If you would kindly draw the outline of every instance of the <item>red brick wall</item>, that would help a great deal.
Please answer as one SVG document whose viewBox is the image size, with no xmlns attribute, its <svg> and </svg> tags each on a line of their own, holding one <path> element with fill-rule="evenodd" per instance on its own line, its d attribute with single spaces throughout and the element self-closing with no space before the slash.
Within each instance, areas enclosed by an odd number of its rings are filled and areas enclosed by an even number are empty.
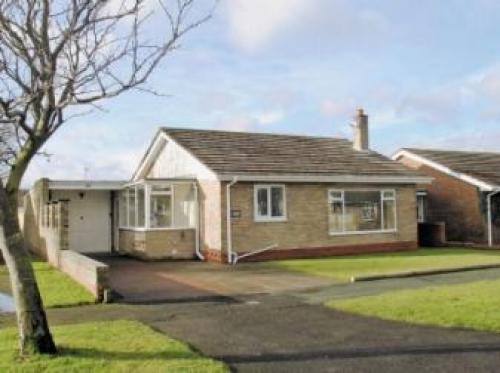
<svg viewBox="0 0 500 373">
<path fill-rule="evenodd" d="M 486 220 L 484 207 L 482 207 L 481 194 L 478 188 L 455 177 L 453 177 L 410 159 L 402 157 L 399 161 L 409 167 L 434 178 L 433 184 L 420 186 L 420 189 L 424 189 L 428 192 L 427 201 L 427 222 L 437 222 L 444 221 L 446 225 L 446 235 L 448 241 L 474 242 L 483 243 L 486 241 Z"/>
<path fill-rule="evenodd" d="M 324 247 L 314 247 L 270 250 L 262 253 L 243 258 L 241 261 L 244 262 L 274 260 L 287 259 L 312 258 L 347 255 L 357 255 L 371 253 L 377 253 L 416 250 L 418 247 L 417 242 L 413 241 L 401 241 L 397 242 L 391 242 L 368 244 L 351 245 Z M 226 263 L 227 256 L 216 250 L 208 250 L 204 252 L 207 261 L 216 262 L 221 262 Z"/>
</svg>

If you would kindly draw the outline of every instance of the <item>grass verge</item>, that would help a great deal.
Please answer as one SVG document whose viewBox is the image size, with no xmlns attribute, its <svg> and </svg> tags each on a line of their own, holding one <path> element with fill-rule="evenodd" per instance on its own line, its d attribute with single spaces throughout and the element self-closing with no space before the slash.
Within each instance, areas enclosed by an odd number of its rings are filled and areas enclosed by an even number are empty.
<svg viewBox="0 0 500 373">
<path fill-rule="evenodd" d="M 342 281 L 348 281 L 351 277 L 356 276 L 394 273 L 394 272 L 451 268 L 471 265 L 494 264 L 500 264 L 500 251 L 468 249 L 461 248 L 427 249 L 423 248 L 415 251 L 376 254 L 310 259 L 283 260 L 266 263 L 265 265 L 299 272 L 312 275 L 332 278 Z"/>
<path fill-rule="evenodd" d="M 59 355 L 55 357 L 38 356 L 20 360 L 17 356 L 17 334 L 15 329 L 6 329 L 0 330 L 0 372 L 32 372 L 49 371 L 74 372 L 225 372 L 229 370 L 221 363 L 204 357 L 191 350 L 188 346 L 180 342 L 169 338 L 136 321 L 114 321 L 61 326 L 54 327 L 53 331 L 56 342 L 59 348 Z"/>
<path fill-rule="evenodd" d="M 395 320 L 413 323 L 449 327 L 469 328 L 484 331 L 500 332 L 500 298 L 497 293 L 500 286 L 500 280 L 474 282 L 465 284 L 430 287 L 416 290 L 404 290 L 384 293 L 379 295 L 362 297 L 328 302 L 327 306 L 349 312 L 391 320 Z"/>
<path fill-rule="evenodd" d="M 49 308 L 71 306 L 94 303 L 94 296 L 82 286 L 60 271 L 50 266 L 48 263 L 40 261 L 34 261 L 33 266 L 42 297 L 45 307 L 51 307 Z M 6 266 L 2 265 L 0 268 L 0 291 L 10 293 L 10 285 L 9 278 Z"/>
</svg>

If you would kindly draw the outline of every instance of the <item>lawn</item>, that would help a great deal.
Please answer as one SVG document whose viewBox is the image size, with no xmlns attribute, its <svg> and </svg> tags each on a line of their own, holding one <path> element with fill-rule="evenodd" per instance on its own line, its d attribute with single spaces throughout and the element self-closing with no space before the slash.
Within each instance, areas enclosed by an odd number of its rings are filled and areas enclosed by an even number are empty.
<svg viewBox="0 0 500 373">
<path fill-rule="evenodd" d="M 222 363 L 204 357 L 193 351 L 186 345 L 163 335 L 136 321 L 113 321 L 62 326 L 54 327 L 53 332 L 60 354 L 56 357 L 39 356 L 21 360 L 17 357 L 17 337 L 16 330 L 12 328 L 0 330 L 0 372 L 32 372 L 49 371 L 72 372 L 222 372 L 228 371 Z"/>
<path fill-rule="evenodd" d="M 36 276 L 45 307 L 60 307 L 94 303 L 94 296 L 82 286 L 60 271 L 50 266 L 48 263 L 40 261 L 33 261 Z M 10 293 L 10 284 L 7 269 L 4 264 L 0 268 L 0 291 Z"/>
<path fill-rule="evenodd" d="M 442 269 L 461 266 L 488 264 L 500 264 L 500 251 L 482 250 L 458 248 L 449 248 L 439 249 L 433 248 L 431 249 L 420 249 L 415 251 L 349 256 L 344 256 L 316 259 L 306 259 L 286 260 L 270 262 L 265 264 L 277 268 L 281 268 L 319 276 L 334 278 L 343 281 L 347 281 L 354 276 L 394 273 L 395 272 L 434 269 Z"/>
<path fill-rule="evenodd" d="M 396 320 L 420 324 L 435 325 L 449 327 L 459 327 L 470 328 L 478 330 L 500 332 L 500 298 L 499 294 L 500 280 L 483 281 L 457 285 L 438 286 L 415 290 L 405 290 L 390 292 L 375 296 L 369 296 L 337 301 L 332 301 L 326 304 L 330 307 L 359 314 L 373 316 L 385 319 Z"/>
</svg>

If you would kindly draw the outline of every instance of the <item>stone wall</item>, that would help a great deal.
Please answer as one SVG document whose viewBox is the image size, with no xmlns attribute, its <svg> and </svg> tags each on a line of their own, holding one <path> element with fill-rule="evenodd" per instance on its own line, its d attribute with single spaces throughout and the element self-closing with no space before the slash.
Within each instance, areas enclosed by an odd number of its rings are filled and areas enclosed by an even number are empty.
<svg viewBox="0 0 500 373">
<path fill-rule="evenodd" d="M 92 293 L 97 301 L 102 301 L 106 299 L 105 293 L 109 290 L 109 266 L 93 259 L 71 250 L 60 250 L 59 255 L 58 268 L 83 286 Z"/>
<path fill-rule="evenodd" d="M 195 257 L 195 229 L 176 229 L 154 230 L 142 231 L 138 230 L 120 229 L 119 234 L 119 252 L 144 259 L 152 260 L 165 259 L 191 259 Z"/>
<path fill-rule="evenodd" d="M 232 209 L 238 210 L 241 216 L 232 220 L 232 229 L 233 251 L 240 253 L 249 252 L 275 244 L 278 246 L 272 252 L 284 251 L 275 257 L 313 256 L 380 251 L 391 251 L 413 249 L 417 247 L 416 194 L 415 186 L 368 185 L 324 184 L 306 184 L 294 183 L 286 184 L 286 202 L 287 220 L 282 222 L 256 222 L 254 218 L 254 183 L 240 183 L 234 185 L 231 189 Z M 347 189 L 396 189 L 397 195 L 397 225 L 397 232 L 335 235 L 330 235 L 328 227 L 328 209 L 327 192 L 329 188 Z M 226 247 L 225 230 L 225 212 L 223 218 L 223 247 Z M 222 211 L 225 211 L 225 203 L 222 203 Z M 263 258 L 267 256 L 263 254 L 258 256 Z"/>
</svg>

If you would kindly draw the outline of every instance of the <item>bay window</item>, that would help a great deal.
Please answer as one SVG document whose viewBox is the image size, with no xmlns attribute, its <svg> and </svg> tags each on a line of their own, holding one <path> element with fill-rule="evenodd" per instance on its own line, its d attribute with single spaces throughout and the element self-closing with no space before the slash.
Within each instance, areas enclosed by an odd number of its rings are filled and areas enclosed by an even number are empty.
<svg viewBox="0 0 500 373">
<path fill-rule="evenodd" d="M 393 190 L 328 190 L 329 218 L 329 230 L 330 234 L 356 233 L 371 232 L 392 232 L 396 230 L 396 192 Z"/>
<path fill-rule="evenodd" d="M 194 228 L 196 223 L 196 195 L 193 183 L 187 182 L 142 181 L 132 185 L 128 186 L 120 193 L 119 200 L 119 218 L 120 228 L 135 229 L 179 229 Z"/>
<path fill-rule="evenodd" d="M 258 221 L 284 221 L 286 218 L 285 189 L 284 185 L 255 185 L 254 198 L 255 220 Z"/>
</svg>

